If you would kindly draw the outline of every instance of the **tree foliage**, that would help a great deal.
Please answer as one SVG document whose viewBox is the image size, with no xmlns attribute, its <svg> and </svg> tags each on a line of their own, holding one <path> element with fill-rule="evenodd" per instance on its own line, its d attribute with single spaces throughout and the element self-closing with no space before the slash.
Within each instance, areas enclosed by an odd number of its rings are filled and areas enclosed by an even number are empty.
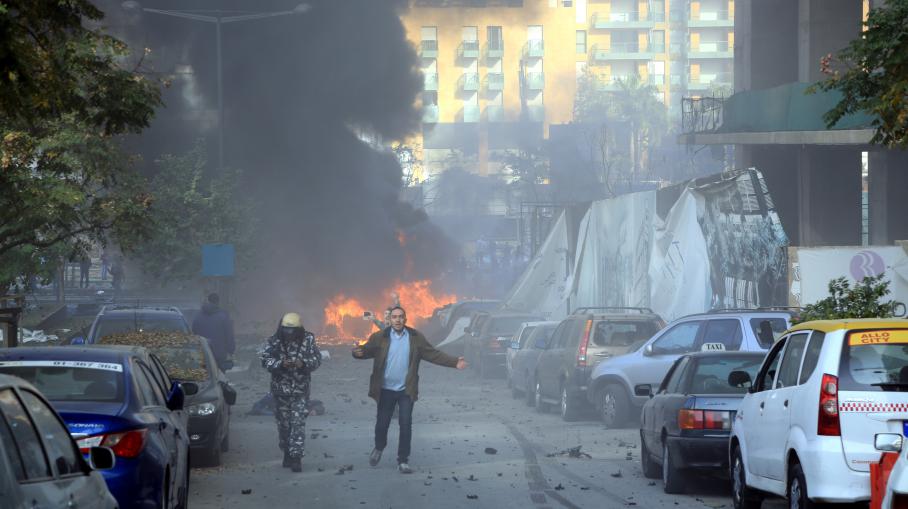
<svg viewBox="0 0 908 509">
<path fill-rule="evenodd" d="M 823 59 L 822 66 L 829 78 L 816 86 L 823 90 L 839 90 L 843 95 L 842 100 L 823 117 L 830 129 L 846 115 L 865 112 L 875 117 L 872 124 L 876 130 L 871 142 L 894 147 L 908 147 L 908 0 L 888 0 L 884 7 L 870 9 L 866 25 L 866 30 L 833 58 L 831 54 Z"/>
<path fill-rule="evenodd" d="M 78 250 L 88 242 L 103 242 L 112 234 L 127 248 L 147 232 L 147 211 L 152 201 L 119 146 L 117 136 L 144 130 L 161 102 L 158 83 L 142 74 L 141 61 L 131 68 L 125 67 L 131 55 L 125 44 L 93 27 L 104 15 L 87 0 L 0 0 L 0 189 L 0 265 L 4 266 L 0 288 L 19 275 L 45 274 L 61 253 Z"/>
<path fill-rule="evenodd" d="M 814 304 L 806 306 L 800 316 L 798 321 L 849 319 L 847 318 L 886 318 L 893 317 L 901 304 L 892 300 L 882 301 L 889 293 L 889 281 L 884 280 L 885 275 L 881 274 L 877 276 L 866 277 L 859 283 L 852 287 L 844 277 L 832 280 L 829 284 L 829 297 L 821 300 Z"/>
<path fill-rule="evenodd" d="M 140 267 L 144 273 L 162 284 L 174 281 L 193 281 L 199 276 L 201 269 L 201 248 L 203 244 L 218 243 L 232 243 L 235 247 L 240 266 L 247 265 L 254 227 L 251 219 L 251 202 L 241 193 L 241 172 L 227 169 L 213 178 L 205 178 L 206 159 L 204 147 L 198 144 L 192 151 L 182 155 L 166 155 L 156 161 L 157 172 L 150 182 L 150 191 L 155 198 L 150 210 L 151 218 L 151 230 L 147 240 L 138 245 L 131 257 Z"/>
</svg>

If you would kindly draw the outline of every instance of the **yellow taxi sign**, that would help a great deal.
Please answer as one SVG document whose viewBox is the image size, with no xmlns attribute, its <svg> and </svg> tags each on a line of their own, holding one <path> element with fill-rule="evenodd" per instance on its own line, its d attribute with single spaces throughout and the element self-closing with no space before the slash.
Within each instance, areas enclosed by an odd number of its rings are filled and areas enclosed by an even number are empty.
<svg viewBox="0 0 908 509">
<path fill-rule="evenodd" d="M 908 344 L 908 330 L 903 329 L 901 330 L 872 330 L 853 332 L 849 335 L 849 345 L 854 346 L 883 344 Z"/>
</svg>

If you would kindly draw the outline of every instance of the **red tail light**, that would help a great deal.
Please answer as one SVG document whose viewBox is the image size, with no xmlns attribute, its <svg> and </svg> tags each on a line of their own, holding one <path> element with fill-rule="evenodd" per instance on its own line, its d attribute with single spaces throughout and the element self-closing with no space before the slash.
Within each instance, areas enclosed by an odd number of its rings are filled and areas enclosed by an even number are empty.
<svg viewBox="0 0 908 509">
<path fill-rule="evenodd" d="M 731 427 L 731 413 L 726 411 L 710 411 L 686 409 L 679 410 L 678 420 L 680 429 L 695 430 L 729 430 Z"/>
<path fill-rule="evenodd" d="M 92 446 L 97 446 L 110 447 L 117 457 L 128 458 L 134 458 L 138 456 L 143 449 L 146 442 L 147 430 L 143 429 L 117 433 L 97 435 L 78 439 L 77 443 L 82 453 L 87 454 Z"/>
<path fill-rule="evenodd" d="M 580 343 L 577 358 L 577 367 L 587 367 L 587 353 L 590 337 L 592 325 L 593 324 L 592 320 L 588 320 L 585 329 L 584 334 Z"/>
<path fill-rule="evenodd" d="M 824 374 L 822 378 L 821 388 L 819 398 L 818 421 L 818 435 L 827 436 L 841 436 L 837 397 L 838 387 L 838 380 L 836 376 Z"/>
</svg>

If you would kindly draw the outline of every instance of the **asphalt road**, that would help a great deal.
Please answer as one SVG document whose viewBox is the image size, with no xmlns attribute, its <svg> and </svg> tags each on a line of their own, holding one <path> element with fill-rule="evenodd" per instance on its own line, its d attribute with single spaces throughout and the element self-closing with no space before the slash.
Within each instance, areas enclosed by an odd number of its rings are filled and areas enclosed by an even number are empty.
<svg viewBox="0 0 908 509">
<path fill-rule="evenodd" d="M 473 370 L 459 371 L 423 363 L 420 372 L 420 400 L 415 404 L 413 447 L 410 461 L 416 472 L 408 476 L 396 470 L 397 423 L 393 421 L 388 445 L 381 463 L 373 469 L 367 464 L 372 445 L 376 404 L 366 396 L 371 361 L 356 361 L 344 350 L 331 350 L 332 355 L 313 376 L 313 398 L 323 400 L 327 414 L 308 418 L 306 455 L 301 474 L 282 468 L 273 417 L 246 415 L 254 402 L 267 390 L 267 373 L 259 369 L 229 373 L 240 394 L 232 418 L 231 448 L 221 467 L 192 470 L 190 503 L 193 509 L 222 508 L 463 508 L 614 508 L 635 506 L 645 508 L 731 508 L 729 482 L 708 478 L 694 480 L 685 495 L 665 495 L 660 482 L 644 478 L 640 470 L 638 433 L 635 429 L 605 430 L 594 418 L 567 424 L 554 413 L 540 414 L 512 397 L 503 380 L 480 381 Z M 578 445 L 590 458 L 573 458 L 561 452 Z M 772 501 L 763 507 L 783 507 L 781 501 Z"/>
</svg>

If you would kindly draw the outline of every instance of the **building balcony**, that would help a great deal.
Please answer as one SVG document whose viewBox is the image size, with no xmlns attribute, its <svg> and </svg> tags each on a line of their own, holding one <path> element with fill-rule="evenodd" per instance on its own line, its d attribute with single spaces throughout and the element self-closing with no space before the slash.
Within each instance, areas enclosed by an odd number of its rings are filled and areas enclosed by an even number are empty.
<svg viewBox="0 0 908 509">
<path fill-rule="evenodd" d="M 424 90 L 429 91 L 438 91 L 438 73 L 424 73 Z"/>
<path fill-rule="evenodd" d="M 485 107 L 486 119 L 489 122 L 504 122 L 504 111 L 503 106 L 499 105 L 489 105 Z"/>
<path fill-rule="evenodd" d="M 598 13 L 594 13 L 591 19 L 591 27 L 597 29 L 644 29 L 653 28 L 655 21 L 652 16 L 635 11 L 630 12 L 624 12 Z"/>
<path fill-rule="evenodd" d="M 487 73 L 485 81 L 486 83 L 485 89 L 491 91 L 498 91 L 503 90 L 504 86 L 504 77 L 503 73 Z"/>
<path fill-rule="evenodd" d="M 733 51 L 727 41 L 715 41 L 713 42 L 700 42 L 697 47 L 692 47 L 688 53 L 688 58 L 693 59 L 728 59 L 733 58 Z"/>
<path fill-rule="evenodd" d="M 480 109 L 478 105 L 465 105 L 462 110 L 462 121 L 465 123 L 474 123 L 479 122 L 480 118 Z"/>
<path fill-rule="evenodd" d="M 494 40 L 488 42 L 485 46 L 484 54 L 486 59 L 499 59 L 503 57 L 504 49 L 504 44 L 503 40 Z"/>
<path fill-rule="evenodd" d="M 422 123 L 437 123 L 439 115 L 439 109 L 437 105 L 424 105 L 423 110 Z"/>
<path fill-rule="evenodd" d="M 527 120 L 535 122 L 545 122 L 545 109 L 544 105 L 540 104 L 532 104 L 527 106 L 526 112 L 527 114 Z"/>
<path fill-rule="evenodd" d="M 420 56 L 423 58 L 437 58 L 438 54 L 438 47 L 437 40 L 422 40 L 420 43 Z"/>
<path fill-rule="evenodd" d="M 545 82 L 544 73 L 540 72 L 527 72 L 525 75 L 525 79 L 526 89 L 530 90 L 539 91 L 544 89 Z"/>
<path fill-rule="evenodd" d="M 478 41 L 462 41 L 458 47 L 457 54 L 458 58 L 465 59 L 472 59 L 479 58 L 480 54 L 480 47 Z"/>
<path fill-rule="evenodd" d="M 601 48 L 593 45 L 592 52 L 593 59 L 597 61 L 624 60 L 649 60 L 654 57 L 654 53 L 648 49 L 641 49 L 637 43 L 614 43 L 606 48 Z"/>
<path fill-rule="evenodd" d="M 691 28 L 702 28 L 719 27 L 734 28 L 734 18 L 728 10 L 706 11 L 701 10 L 698 16 L 691 15 L 687 25 Z"/>
<path fill-rule="evenodd" d="M 479 77 L 477 73 L 463 73 L 460 78 L 458 82 L 458 88 L 463 91 L 478 91 L 480 86 Z"/>
<path fill-rule="evenodd" d="M 535 58 L 542 58 L 544 55 L 544 40 L 529 40 L 525 45 L 523 51 L 524 55 L 528 57 Z"/>
<path fill-rule="evenodd" d="M 688 90 L 695 91 L 702 91 L 719 88 L 733 89 L 733 73 L 714 73 L 712 74 L 702 73 L 697 77 L 691 77 L 688 83 Z"/>
</svg>

